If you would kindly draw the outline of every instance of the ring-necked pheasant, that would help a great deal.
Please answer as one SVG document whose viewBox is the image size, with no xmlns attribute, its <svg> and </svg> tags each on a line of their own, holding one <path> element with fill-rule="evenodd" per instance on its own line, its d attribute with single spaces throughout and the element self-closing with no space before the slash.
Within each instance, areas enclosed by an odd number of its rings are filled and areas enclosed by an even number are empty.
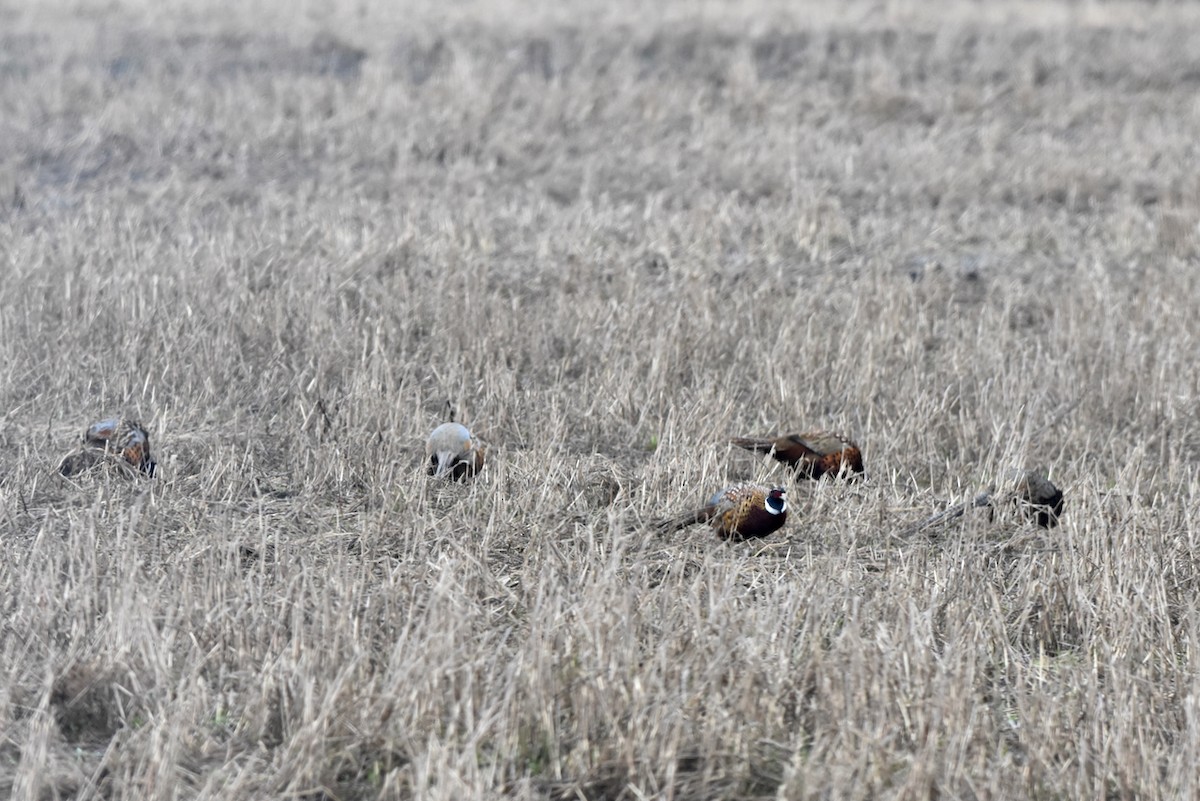
<svg viewBox="0 0 1200 801">
<path fill-rule="evenodd" d="M 1064 506 L 1064 493 L 1044 475 L 1036 470 L 1028 469 L 1017 472 L 1015 486 L 1014 502 L 1020 507 L 1027 518 L 1044 528 L 1051 528 L 1058 525 Z"/>
<path fill-rule="evenodd" d="M 478 473 L 484 466 L 484 449 L 472 436 L 471 432 L 463 425 L 453 422 L 440 424 L 430 435 L 426 444 L 427 470 L 428 474 L 440 478 L 447 476 L 455 480 L 463 480 Z"/>
<path fill-rule="evenodd" d="M 841 435 L 825 431 L 815 431 L 768 438 L 737 437 L 731 440 L 734 445 L 759 453 L 767 454 L 791 468 L 799 478 L 818 479 L 825 475 L 843 475 L 851 481 L 864 472 L 862 454 L 857 444 Z"/>
<path fill-rule="evenodd" d="M 781 528 L 787 520 L 787 508 L 786 491 L 783 487 L 745 483 L 729 486 L 719 491 L 701 508 L 660 523 L 657 527 L 661 533 L 666 533 L 698 523 L 708 523 L 720 538 L 737 541 L 767 536 Z"/>
<path fill-rule="evenodd" d="M 1058 525 L 1064 509 L 1064 497 L 1062 491 L 1040 472 L 1032 469 L 1011 470 L 1007 478 L 1012 482 L 1011 489 L 997 494 L 995 485 L 991 485 L 972 499 L 952 506 L 902 530 L 899 536 L 906 537 L 957 520 L 973 509 L 987 508 L 989 521 L 999 509 L 1008 504 L 1016 507 L 1024 518 L 1044 528 L 1051 528 Z"/>
<path fill-rule="evenodd" d="M 63 459 L 59 469 L 62 474 L 70 476 L 84 471 L 108 457 L 116 457 L 131 467 L 153 477 L 157 465 L 151 456 L 148 433 L 139 422 L 126 418 L 109 418 L 91 425 L 83 435 L 83 447 Z"/>
</svg>

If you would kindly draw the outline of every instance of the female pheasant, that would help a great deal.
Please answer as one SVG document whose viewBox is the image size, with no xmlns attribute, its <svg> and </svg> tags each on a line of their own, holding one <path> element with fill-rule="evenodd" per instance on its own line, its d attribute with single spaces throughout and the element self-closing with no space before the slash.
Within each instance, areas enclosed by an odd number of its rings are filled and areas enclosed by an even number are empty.
<svg viewBox="0 0 1200 801">
<path fill-rule="evenodd" d="M 798 478 L 818 479 L 825 475 L 839 476 L 843 475 L 849 480 L 853 480 L 864 471 L 862 455 L 858 445 L 841 435 L 826 431 L 816 431 L 805 433 L 785 435 L 774 438 L 759 438 L 739 437 L 731 440 L 734 445 L 759 453 L 769 454 L 792 469 Z"/>
<path fill-rule="evenodd" d="M 148 433 L 139 422 L 126 418 L 109 418 L 91 425 L 84 434 L 82 448 L 64 458 L 59 468 L 61 473 L 68 476 L 82 472 L 108 457 L 114 456 L 131 467 L 153 477 L 157 465 L 151 456 Z"/>
<path fill-rule="evenodd" d="M 1036 470 L 1029 469 L 1017 471 L 1014 500 L 1027 518 L 1044 528 L 1051 528 L 1058 525 L 1063 514 L 1064 502 L 1064 493 L 1043 474 Z"/>
<path fill-rule="evenodd" d="M 484 466 L 484 448 L 477 443 L 467 428 L 459 423 L 448 422 L 440 425 L 430 434 L 426 444 L 427 471 L 429 475 L 441 478 L 447 476 L 455 480 L 463 480 L 478 473 Z"/>
<path fill-rule="evenodd" d="M 739 541 L 767 536 L 782 527 L 786 521 L 787 511 L 786 490 L 782 487 L 746 483 L 729 486 L 719 491 L 701 508 L 660 523 L 657 527 L 662 534 L 695 524 L 707 522 L 721 539 Z"/>
</svg>

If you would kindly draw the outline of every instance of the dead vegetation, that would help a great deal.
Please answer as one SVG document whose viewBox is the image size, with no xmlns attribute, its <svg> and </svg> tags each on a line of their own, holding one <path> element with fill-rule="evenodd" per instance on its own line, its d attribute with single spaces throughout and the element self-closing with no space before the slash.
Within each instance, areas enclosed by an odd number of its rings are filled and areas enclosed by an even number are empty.
<svg viewBox="0 0 1200 801">
<path fill-rule="evenodd" d="M 1191 7 L 1165 3 L 815 4 L 805 16 L 768 1 L 719 8 L 564 5 L 535 10 L 484 0 L 458 5 L 314 4 L 301 16 L 281 4 L 0 8 L 0 443 L 0 793 L 28 799 L 307 798 L 1184 798 L 1196 795 L 1198 583 L 1197 261 L 1200 26 Z M 647 525 L 735 480 L 788 482 L 788 526 L 765 540 L 730 546 L 701 528 L 657 539 Z M 791 483 L 781 466 L 733 452 L 730 436 L 812 429 L 847 431 L 863 448 L 868 481 Z M 897 538 L 903 527 L 973 496 L 1023 465 L 1042 465 L 1068 498 L 1061 525 L 1045 530 L 1016 514 L 964 514 L 956 524 Z M 97 468 L 67 479 L 56 466 L 91 421 L 128 410 L 148 426 L 158 464 L 154 479 Z M 486 470 L 466 485 L 428 479 L 423 443 L 450 403 L 488 448 Z"/>
</svg>

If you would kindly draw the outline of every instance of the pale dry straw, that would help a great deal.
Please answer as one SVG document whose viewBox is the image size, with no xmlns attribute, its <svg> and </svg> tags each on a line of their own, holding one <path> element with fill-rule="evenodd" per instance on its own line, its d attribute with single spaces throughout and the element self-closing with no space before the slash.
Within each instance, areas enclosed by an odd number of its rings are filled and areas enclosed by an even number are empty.
<svg viewBox="0 0 1200 801">
<path fill-rule="evenodd" d="M 334 2 L 293 4 L 7 4 L 0 27 L 0 439 L 0 790 L 18 798 L 192 799 L 335 798 L 1177 798 L 1195 795 L 1200 748 L 1197 591 L 1198 200 L 1195 160 L 1200 32 L 1192 7 L 1166 3 L 1006 4 L 1007 12 L 970 3 L 782 4 L 568 4 L 534 10 L 498 0 L 410 5 Z M 722 545 L 703 526 L 658 539 L 649 524 L 697 504 L 729 480 L 786 481 L 780 468 L 727 445 L 729 437 L 813 428 L 847 431 L 864 446 L 869 482 L 789 485 L 789 526 L 764 542 Z M 1023 466 L 1042 466 L 1068 494 L 1063 525 L 1044 532 L 999 509 L 919 537 L 898 532 Z M 91 421 L 123 412 L 147 423 L 159 467 L 152 482 L 101 469 L 66 479 L 54 467 Z M 488 448 L 488 468 L 463 486 L 426 477 L 422 444 L 449 401 Z"/>
</svg>

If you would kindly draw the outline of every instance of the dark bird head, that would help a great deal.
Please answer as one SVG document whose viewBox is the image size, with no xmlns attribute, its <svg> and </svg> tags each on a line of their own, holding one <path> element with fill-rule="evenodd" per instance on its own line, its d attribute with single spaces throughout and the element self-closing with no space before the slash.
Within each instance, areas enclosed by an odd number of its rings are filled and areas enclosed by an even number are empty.
<svg viewBox="0 0 1200 801">
<path fill-rule="evenodd" d="M 767 494 L 764 504 L 767 511 L 772 514 L 784 514 L 787 510 L 786 490 L 782 487 L 777 486 L 771 488 Z"/>
<path fill-rule="evenodd" d="M 1044 528 L 1051 528 L 1058 525 L 1063 514 L 1064 498 L 1062 490 L 1052 483 L 1041 470 L 1028 469 L 1012 471 L 1011 475 L 1015 478 L 1015 494 L 1014 501 L 1022 510 L 1026 517 Z"/>
</svg>

